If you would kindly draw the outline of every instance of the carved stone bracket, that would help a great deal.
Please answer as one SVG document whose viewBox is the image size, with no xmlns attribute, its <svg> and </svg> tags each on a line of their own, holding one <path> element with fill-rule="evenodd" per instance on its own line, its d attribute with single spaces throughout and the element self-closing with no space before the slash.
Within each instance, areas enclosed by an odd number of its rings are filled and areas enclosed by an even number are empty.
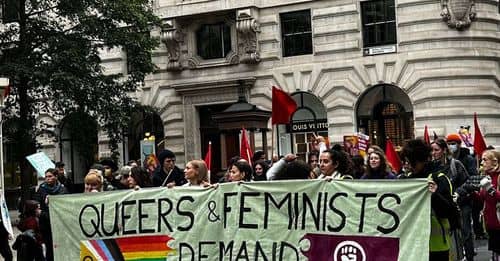
<svg viewBox="0 0 500 261">
<path fill-rule="evenodd" d="M 450 28 L 455 28 L 459 30 L 465 29 L 470 26 L 476 15 L 475 9 L 474 0 L 441 0 L 442 11 L 441 12 L 442 19 L 447 23 Z"/>
<path fill-rule="evenodd" d="M 184 40 L 184 35 L 181 31 L 176 24 L 174 20 L 167 20 L 162 23 L 161 41 L 166 45 L 167 51 L 168 60 L 167 67 L 167 71 L 179 71 L 183 70 L 182 62 L 181 49 L 181 45 Z"/>
<path fill-rule="evenodd" d="M 238 52 L 240 59 L 240 63 L 244 63 L 249 64 L 256 63 L 260 62 L 260 55 L 258 51 L 257 40 L 257 33 L 260 32 L 258 23 L 255 16 L 255 11 L 251 9 L 244 9 L 242 10 L 238 10 L 237 13 L 236 29 L 238 34 Z"/>
</svg>

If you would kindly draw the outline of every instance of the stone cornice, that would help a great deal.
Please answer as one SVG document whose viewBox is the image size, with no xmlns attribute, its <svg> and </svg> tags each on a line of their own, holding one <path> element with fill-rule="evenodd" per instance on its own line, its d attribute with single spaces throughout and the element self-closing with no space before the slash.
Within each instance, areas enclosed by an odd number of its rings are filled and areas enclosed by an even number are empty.
<svg viewBox="0 0 500 261">
<path fill-rule="evenodd" d="M 235 88 L 241 85 L 243 85 L 248 88 L 254 85 L 256 78 L 254 77 L 248 77 L 244 78 L 228 79 L 208 81 L 196 82 L 191 82 L 175 84 L 168 86 L 172 88 L 177 92 L 182 95 L 198 95 L 202 92 L 207 91 L 213 92 L 218 89 L 231 88 Z"/>
</svg>

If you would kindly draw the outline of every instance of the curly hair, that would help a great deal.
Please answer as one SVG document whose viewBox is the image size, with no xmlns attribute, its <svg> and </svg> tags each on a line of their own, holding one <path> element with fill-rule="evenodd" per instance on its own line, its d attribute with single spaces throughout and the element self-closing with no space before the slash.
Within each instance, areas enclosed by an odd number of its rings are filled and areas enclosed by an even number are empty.
<svg viewBox="0 0 500 261">
<path fill-rule="evenodd" d="M 264 181 L 267 180 L 266 175 L 267 171 L 269 170 L 269 166 L 266 162 L 265 160 L 257 160 L 253 165 L 253 180 L 258 181 L 256 180 L 260 180 Z M 260 165 L 262 169 L 262 175 L 258 176 L 254 173 L 256 173 L 255 169 L 257 165 Z"/>
<path fill-rule="evenodd" d="M 430 156 L 431 151 L 431 147 L 422 140 L 418 139 L 414 139 L 409 141 L 403 146 L 402 153 L 403 158 L 407 159 L 410 164 L 413 168 L 417 163 L 420 162 L 424 163 L 428 161 Z"/>
<path fill-rule="evenodd" d="M 252 168 L 247 161 L 243 161 L 241 160 L 236 162 L 232 165 L 235 166 L 240 172 L 244 172 L 245 174 L 244 179 L 245 181 L 249 181 L 251 178 L 253 173 Z"/>
<path fill-rule="evenodd" d="M 338 163 L 336 170 L 343 175 L 352 175 L 353 171 L 353 165 L 349 155 L 346 153 L 347 152 L 330 149 L 323 151 L 323 153 L 328 153 L 329 155 L 330 160 L 334 163 Z"/>
<path fill-rule="evenodd" d="M 276 180 L 289 180 L 304 179 L 308 179 L 311 171 L 311 167 L 306 163 L 304 161 L 298 160 L 294 160 L 286 165 L 284 171 L 280 171 L 276 176 Z"/>
</svg>

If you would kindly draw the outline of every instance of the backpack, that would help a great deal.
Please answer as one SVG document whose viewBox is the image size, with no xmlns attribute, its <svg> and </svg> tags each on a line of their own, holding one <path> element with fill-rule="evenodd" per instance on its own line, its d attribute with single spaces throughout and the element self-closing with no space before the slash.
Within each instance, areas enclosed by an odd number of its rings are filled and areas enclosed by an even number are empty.
<svg viewBox="0 0 500 261">
<path fill-rule="evenodd" d="M 448 204 L 446 213 L 449 213 L 446 217 L 448 220 L 450 224 L 450 230 L 462 229 L 462 222 L 461 211 L 457 203 L 453 201 L 450 196 L 450 200 L 448 200 Z M 442 175 L 443 176 L 447 178 L 450 183 L 450 193 L 453 193 L 453 188 L 452 190 L 451 182 L 445 174 L 441 173 L 432 173 L 431 175 L 433 180 L 437 180 L 438 177 Z"/>
<path fill-rule="evenodd" d="M 459 187 L 463 185 L 469 178 L 469 175 L 463 163 L 456 159 L 452 158 L 450 162 L 450 166 L 449 170 L 451 171 L 447 174 L 449 174 L 450 180 L 454 190 Z M 461 169 L 460 174 L 458 171 L 457 167 Z M 461 174 L 460 176 L 458 175 Z M 451 191 L 454 192 L 456 191 Z"/>
</svg>

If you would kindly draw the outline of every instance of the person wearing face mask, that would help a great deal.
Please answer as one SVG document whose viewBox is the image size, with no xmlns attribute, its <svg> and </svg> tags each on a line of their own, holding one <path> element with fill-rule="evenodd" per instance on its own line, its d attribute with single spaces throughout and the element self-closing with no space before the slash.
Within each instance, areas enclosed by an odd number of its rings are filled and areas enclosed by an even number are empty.
<svg viewBox="0 0 500 261">
<path fill-rule="evenodd" d="M 467 171 L 461 162 L 451 157 L 447 143 L 443 138 L 439 138 L 431 142 L 431 153 L 433 162 L 451 181 L 453 190 L 452 191 L 456 197 L 459 208 L 460 206 L 461 222 L 456 224 L 451 224 L 452 234 L 452 250 L 457 257 L 462 261 L 464 249 L 466 260 L 470 261 L 474 260 L 474 242 L 472 232 L 472 199 L 468 194 L 463 187 L 466 182 L 469 178 Z"/>
<path fill-rule="evenodd" d="M 449 149 L 453 158 L 459 160 L 465 167 L 469 176 L 477 175 L 477 168 L 476 163 L 474 159 L 470 154 L 469 148 L 462 148 L 461 145 L 462 141 L 459 134 L 455 133 L 451 133 L 446 136 L 446 140 Z"/>
</svg>

